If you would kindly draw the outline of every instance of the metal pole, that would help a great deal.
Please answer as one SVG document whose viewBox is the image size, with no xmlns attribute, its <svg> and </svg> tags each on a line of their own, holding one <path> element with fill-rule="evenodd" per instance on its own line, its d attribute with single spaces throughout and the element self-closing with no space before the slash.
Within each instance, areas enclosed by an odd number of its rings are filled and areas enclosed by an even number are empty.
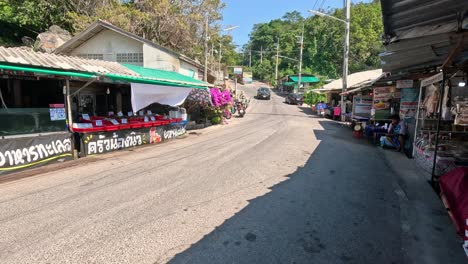
<svg viewBox="0 0 468 264">
<path fill-rule="evenodd" d="M 300 55 L 299 68 L 298 85 L 298 90 L 300 89 L 301 85 L 302 69 L 302 65 L 303 49 L 304 31 L 304 23 L 303 25 L 302 32 L 300 38 Z"/>
<path fill-rule="evenodd" d="M 208 17 L 206 17 L 205 22 L 205 39 L 204 43 L 205 57 L 204 81 L 207 82 L 208 70 Z"/>
<path fill-rule="evenodd" d="M 440 130 L 441 122 L 441 117 L 443 105 L 443 99 L 445 92 L 446 78 L 447 78 L 445 74 L 444 75 L 441 88 L 438 90 L 440 91 L 439 98 L 439 105 L 438 118 L 436 134 L 435 141 L 435 147 L 434 151 L 433 164 L 431 178 L 431 184 L 434 185 L 436 176 L 435 173 L 437 160 L 437 156 L 439 141 Z"/>
<path fill-rule="evenodd" d="M 276 63 L 275 72 L 275 76 L 276 86 L 278 83 L 278 70 L 279 54 L 279 36 L 277 39 L 276 52 L 277 50 L 276 55 Z"/>
<path fill-rule="evenodd" d="M 261 59 L 261 65 L 263 62 L 263 46 L 261 46 L 261 53 L 260 51 Z"/>
<path fill-rule="evenodd" d="M 69 130 L 72 131 L 73 123 L 73 119 L 71 105 L 70 85 L 69 79 L 66 79 L 65 82 L 65 87 L 66 103 L 68 120 Z"/>
<path fill-rule="evenodd" d="M 235 99 L 237 99 L 237 74 L 234 74 L 235 78 Z"/>
<path fill-rule="evenodd" d="M 345 0 L 346 2 L 346 22 L 344 50 L 343 69 L 343 75 L 342 79 L 343 83 L 341 99 L 341 121 L 343 122 L 345 121 L 346 107 L 344 101 L 344 97 L 347 90 L 347 86 L 348 64 L 349 49 L 350 21 L 350 16 L 351 0 Z"/>
<path fill-rule="evenodd" d="M 251 61 L 252 57 L 251 48 L 249 51 L 249 68 L 251 68 Z"/>
<path fill-rule="evenodd" d="M 415 147 L 414 143 L 416 142 L 417 137 L 417 133 L 419 125 L 419 120 L 421 105 L 420 107 L 422 97 L 422 93 L 423 87 L 424 86 L 420 85 L 418 101 L 418 106 L 416 114 L 415 135 L 414 133 L 412 152 L 412 156 L 414 157 L 415 155 Z"/>
<path fill-rule="evenodd" d="M 72 151 L 72 158 L 75 159 L 75 140 L 73 130 L 73 119 L 71 105 L 70 85 L 70 83 L 69 79 L 66 79 L 65 82 L 65 92 L 66 100 L 65 104 L 66 104 L 67 117 L 68 129 L 71 133 Z"/>
<path fill-rule="evenodd" d="M 222 50 L 222 44 L 220 41 L 219 48 L 219 71 L 218 73 L 221 78 L 221 66 Z"/>
</svg>

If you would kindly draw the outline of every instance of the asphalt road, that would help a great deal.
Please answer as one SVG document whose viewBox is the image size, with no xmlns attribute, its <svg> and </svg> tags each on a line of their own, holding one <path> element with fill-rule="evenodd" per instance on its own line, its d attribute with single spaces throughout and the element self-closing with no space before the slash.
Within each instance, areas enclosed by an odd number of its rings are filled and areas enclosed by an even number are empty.
<svg viewBox="0 0 468 264">
<path fill-rule="evenodd" d="M 307 108 L 284 104 L 281 97 L 273 95 L 271 101 L 258 101 L 253 98 L 246 117 L 233 119 L 229 125 L 213 127 L 190 133 L 185 137 L 168 143 L 119 152 L 94 158 L 84 164 L 6 183 L 0 185 L 0 263 L 265 263 L 402 263 L 402 251 L 400 209 L 397 195 L 393 189 L 394 177 L 381 157 L 373 154 L 376 148 L 353 139 L 339 125 L 313 117 Z M 246 93 L 252 96 L 253 87 L 246 87 Z"/>
</svg>

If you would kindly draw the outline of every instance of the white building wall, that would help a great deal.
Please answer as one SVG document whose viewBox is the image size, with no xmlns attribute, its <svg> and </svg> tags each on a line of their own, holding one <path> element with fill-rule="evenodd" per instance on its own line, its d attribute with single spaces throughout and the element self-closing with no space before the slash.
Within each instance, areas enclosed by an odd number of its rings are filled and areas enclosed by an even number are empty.
<svg viewBox="0 0 468 264">
<path fill-rule="evenodd" d="M 197 67 L 190 64 L 184 61 L 181 61 L 180 64 L 180 68 L 179 73 L 180 73 L 187 76 L 200 80 L 199 72 Z M 202 78 L 204 77 L 202 76 L 201 76 Z"/>
<path fill-rule="evenodd" d="M 110 30 L 103 30 L 95 36 L 84 43 L 72 51 L 69 55 L 83 57 L 93 59 L 99 59 L 131 64 L 151 68 L 169 71 L 174 71 L 201 80 L 203 79 L 203 72 L 193 65 L 179 59 L 177 55 L 171 53 L 133 39 L 126 36 Z M 133 54 L 129 61 L 122 61 L 122 54 Z M 140 60 L 135 60 L 136 54 L 140 54 Z"/>
<path fill-rule="evenodd" d="M 145 67 L 163 70 L 179 72 L 180 67 L 180 63 L 179 58 L 175 55 L 168 53 L 167 52 L 146 44 L 143 44 L 143 53 L 144 61 L 143 66 Z"/>
<path fill-rule="evenodd" d="M 102 59 L 109 61 L 117 61 L 117 54 L 132 54 L 132 59 L 129 61 L 120 61 L 123 63 L 128 63 L 143 66 L 143 60 L 135 60 L 136 54 L 143 54 L 143 44 L 140 42 L 110 30 L 103 30 L 95 36 L 84 43 L 80 46 L 73 50 L 70 55 L 83 57 L 94 58 L 89 55 L 97 55 L 101 54 L 103 55 Z"/>
</svg>

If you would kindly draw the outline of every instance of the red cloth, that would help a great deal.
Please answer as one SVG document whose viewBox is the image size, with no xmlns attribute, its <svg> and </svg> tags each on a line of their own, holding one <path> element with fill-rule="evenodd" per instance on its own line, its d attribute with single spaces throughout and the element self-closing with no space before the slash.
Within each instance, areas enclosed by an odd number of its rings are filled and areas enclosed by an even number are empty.
<svg viewBox="0 0 468 264">
<path fill-rule="evenodd" d="M 468 167 L 459 167 L 440 177 L 439 182 L 440 187 L 442 193 L 445 197 L 449 206 L 450 212 L 452 213 L 455 224 L 459 233 L 462 237 L 464 236 L 466 219 L 468 219 Z"/>
</svg>

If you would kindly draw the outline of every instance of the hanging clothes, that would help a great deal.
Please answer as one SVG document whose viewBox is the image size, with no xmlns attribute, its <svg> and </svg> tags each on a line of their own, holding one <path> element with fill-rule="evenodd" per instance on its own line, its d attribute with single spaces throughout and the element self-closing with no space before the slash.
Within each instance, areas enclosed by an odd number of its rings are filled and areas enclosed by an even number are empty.
<svg viewBox="0 0 468 264">
<path fill-rule="evenodd" d="M 450 103 L 450 92 L 451 86 L 449 82 L 448 83 L 444 88 L 444 92 L 442 104 L 442 112 L 441 119 L 446 120 L 452 119 L 451 118 L 451 113 L 449 105 Z"/>
<path fill-rule="evenodd" d="M 432 84 L 426 87 L 426 95 L 424 100 L 423 105 L 426 111 L 426 117 L 428 117 L 433 116 L 436 112 L 437 114 L 437 109 L 439 97 L 439 89 L 434 85 Z"/>
</svg>

